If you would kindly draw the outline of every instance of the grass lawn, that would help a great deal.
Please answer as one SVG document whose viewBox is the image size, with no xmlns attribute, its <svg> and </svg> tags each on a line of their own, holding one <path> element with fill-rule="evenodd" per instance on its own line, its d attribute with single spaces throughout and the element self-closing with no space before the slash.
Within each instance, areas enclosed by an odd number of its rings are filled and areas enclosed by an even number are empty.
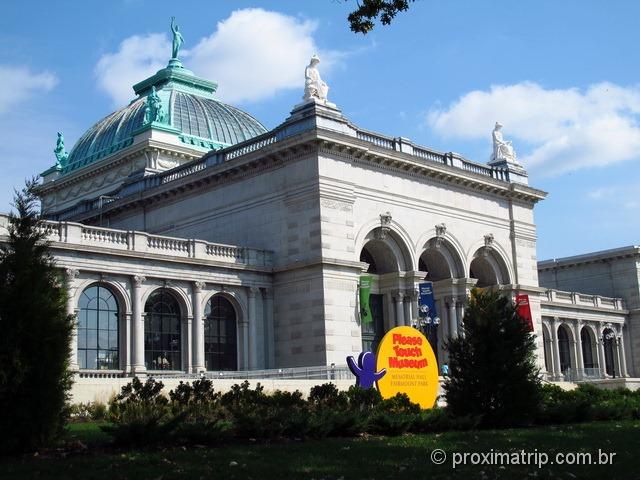
<svg viewBox="0 0 640 480">
<path fill-rule="evenodd" d="M 109 439 L 95 424 L 76 424 L 69 427 L 69 444 L 79 440 L 89 447 L 85 451 L 73 453 L 59 451 L 45 452 L 35 457 L 0 459 L 0 478 L 19 478 L 144 479 L 207 478 L 277 480 L 302 479 L 404 479 L 411 480 L 457 478 L 503 479 L 554 478 L 586 478 L 614 480 L 640 477 L 638 465 L 640 450 L 640 421 L 604 422 L 556 427 L 470 432 L 452 432 L 428 435 L 408 435 L 390 438 L 374 437 L 260 444 L 237 444 L 211 448 L 197 447 L 118 449 L 108 445 Z M 451 461 L 453 453 L 492 452 L 545 452 L 551 462 L 557 453 L 591 452 L 593 464 L 598 461 L 598 451 L 616 453 L 612 465 L 547 465 L 539 468 L 535 465 L 461 465 L 454 469 Z M 443 449 L 448 457 L 442 465 L 435 465 L 429 457 L 434 449 Z"/>
</svg>

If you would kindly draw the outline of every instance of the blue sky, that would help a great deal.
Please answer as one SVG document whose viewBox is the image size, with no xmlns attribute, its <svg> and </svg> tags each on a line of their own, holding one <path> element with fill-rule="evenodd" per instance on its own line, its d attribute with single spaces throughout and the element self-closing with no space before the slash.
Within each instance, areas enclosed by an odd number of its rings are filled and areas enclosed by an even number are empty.
<svg viewBox="0 0 640 480">
<path fill-rule="evenodd" d="M 455 151 L 472 160 L 487 162 L 491 149 L 491 130 L 496 119 L 504 123 L 504 137 L 511 140 L 529 173 L 531 185 L 549 192 L 549 197 L 535 208 L 540 260 L 639 243 L 640 183 L 640 28 L 640 1 L 537 1 L 417 0 L 408 13 L 400 14 L 390 27 L 378 27 L 366 36 L 352 34 L 345 19 L 356 0 L 268 1 L 215 0 L 177 2 L 136 0 L 38 2 L 5 0 L 0 38 L 0 157 L 5 171 L 0 180 L 0 211 L 8 211 L 13 187 L 53 164 L 56 131 L 63 130 L 69 148 L 85 129 L 132 98 L 131 85 L 164 65 L 169 57 L 169 18 L 175 15 L 185 38 L 183 63 L 197 74 L 219 82 L 219 97 L 256 115 L 268 128 L 278 125 L 302 96 L 302 72 L 311 52 L 320 52 L 322 75 L 331 88 L 329 96 L 353 122 L 363 128 L 409 139 L 442 151 Z"/>
</svg>

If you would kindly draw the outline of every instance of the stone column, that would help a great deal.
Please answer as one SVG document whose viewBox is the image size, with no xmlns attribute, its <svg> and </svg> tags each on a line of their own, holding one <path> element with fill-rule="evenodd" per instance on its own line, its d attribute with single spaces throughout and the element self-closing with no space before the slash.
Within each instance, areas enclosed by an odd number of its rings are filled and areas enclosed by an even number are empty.
<svg viewBox="0 0 640 480">
<path fill-rule="evenodd" d="M 412 317 L 411 314 L 411 297 L 410 295 L 405 293 L 403 296 L 403 314 L 404 320 L 403 325 L 406 326 L 411 326 Z"/>
<path fill-rule="evenodd" d="M 393 294 L 393 299 L 395 306 L 395 326 L 400 326 L 404 325 L 403 297 L 403 295 L 400 291 Z"/>
<path fill-rule="evenodd" d="M 621 370 L 620 377 L 629 377 L 627 370 L 626 361 L 626 355 L 625 351 L 624 342 L 623 328 L 621 325 L 620 329 L 619 342 Z"/>
<path fill-rule="evenodd" d="M 69 369 L 73 372 L 79 370 L 78 357 L 78 333 L 77 316 L 75 298 L 75 292 L 74 279 L 79 276 L 79 271 L 76 269 L 67 268 L 65 271 L 65 276 L 67 291 L 67 295 L 66 314 L 74 316 L 72 333 L 70 343 L 70 348 Z"/>
<path fill-rule="evenodd" d="M 562 373 L 561 368 L 559 348 L 558 337 L 558 321 L 555 317 L 550 321 L 551 326 L 552 340 L 552 352 L 554 359 L 554 370 L 553 375 L 555 380 L 560 380 Z"/>
<path fill-rule="evenodd" d="M 264 297 L 264 321 L 266 325 L 266 339 L 265 343 L 266 353 L 266 368 L 275 368 L 275 329 L 273 313 L 273 289 L 269 288 L 265 288 L 263 291 Z"/>
<path fill-rule="evenodd" d="M 127 374 L 131 374 L 132 352 L 132 313 L 123 313 L 123 322 L 120 324 L 124 325 L 124 337 L 121 343 L 120 341 L 118 345 L 123 345 L 124 359 L 124 367 Z"/>
<path fill-rule="evenodd" d="M 463 325 L 464 313 L 464 301 L 460 299 L 458 299 L 456 303 L 456 314 L 457 320 L 456 318 L 457 326 L 457 332 L 459 335 L 463 335 L 464 333 L 462 326 Z"/>
<path fill-rule="evenodd" d="M 143 276 L 136 275 L 132 277 L 132 365 L 133 373 L 137 375 L 146 372 L 144 360 L 144 320 L 141 302 L 141 286 L 147 279 Z"/>
<path fill-rule="evenodd" d="M 419 291 L 414 289 L 411 293 L 412 312 L 411 319 L 411 320 L 420 318 L 419 317 L 419 307 L 418 303 L 419 295 Z"/>
<path fill-rule="evenodd" d="M 582 349 L 581 332 L 582 322 L 579 320 L 577 320 L 574 325 L 574 335 L 576 339 L 576 350 L 575 348 L 576 356 L 575 354 L 576 362 L 576 375 L 577 380 L 582 380 L 584 373 L 584 363 Z"/>
<path fill-rule="evenodd" d="M 603 331 L 602 324 L 598 322 L 597 327 L 597 331 L 598 339 L 597 337 L 598 353 L 598 363 L 602 379 L 606 377 L 606 364 L 604 346 Z"/>
<path fill-rule="evenodd" d="M 449 328 L 450 338 L 456 338 L 458 335 L 457 321 L 456 308 L 456 301 L 455 297 L 449 297 L 447 300 L 448 314 Z"/>
<path fill-rule="evenodd" d="M 256 295 L 259 291 L 259 289 L 255 287 L 250 287 L 248 290 L 248 307 L 249 337 L 248 339 L 249 369 L 258 369 L 258 351 L 257 344 L 259 340 L 258 337 L 258 330 L 256 310 Z"/>
<path fill-rule="evenodd" d="M 549 379 L 553 379 L 555 375 L 555 369 L 556 371 L 555 362 L 555 358 L 553 344 L 552 339 L 548 338 L 543 346 L 546 350 L 544 351 L 548 353 L 548 358 L 550 365 L 550 369 L 547 370 L 547 372 Z"/>
<path fill-rule="evenodd" d="M 193 354 L 192 367 L 192 371 L 195 373 L 201 372 L 206 370 L 204 356 L 204 320 L 202 310 L 202 291 L 206 285 L 204 282 L 197 281 L 193 283 L 193 306 L 192 341 L 192 350 Z"/>
</svg>

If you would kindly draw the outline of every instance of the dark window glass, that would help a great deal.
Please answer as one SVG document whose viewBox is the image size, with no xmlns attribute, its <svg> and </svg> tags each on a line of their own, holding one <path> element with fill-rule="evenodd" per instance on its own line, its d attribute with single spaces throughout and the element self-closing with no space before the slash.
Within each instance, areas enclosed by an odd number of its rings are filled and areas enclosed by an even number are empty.
<svg viewBox="0 0 640 480">
<path fill-rule="evenodd" d="M 165 289 L 159 289 L 152 293 L 145 305 L 145 365 L 148 370 L 181 370 L 181 342 L 180 311 L 178 303 L 174 296 Z"/>
<path fill-rule="evenodd" d="M 94 285 L 84 290 L 79 301 L 78 326 L 78 361 L 80 369 L 119 369 L 118 329 L 118 309 L 116 300 L 109 289 L 100 285 Z"/>
<path fill-rule="evenodd" d="M 205 353 L 205 366 L 207 370 L 237 370 L 236 312 L 229 300 L 222 296 L 216 295 L 209 300 L 205 309 L 204 331 Z"/>
</svg>

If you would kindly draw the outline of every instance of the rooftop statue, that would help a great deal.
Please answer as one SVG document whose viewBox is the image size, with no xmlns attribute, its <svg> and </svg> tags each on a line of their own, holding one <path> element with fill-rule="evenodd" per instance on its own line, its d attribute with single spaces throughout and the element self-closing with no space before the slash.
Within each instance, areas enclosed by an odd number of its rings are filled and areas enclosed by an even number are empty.
<svg viewBox="0 0 640 480">
<path fill-rule="evenodd" d="M 329 88 L 327 84 L 322 81 L 320 74 L 317 68 L 317 66 L 320 61 L 319 57 L 315 54 L 311 57 L 310 64 L 305 69 L 305 89 L 303 99 L 308 100 L 315 98 L 326 101 Z"/>
<path fill-rule="evenodd" d="M 493 152 L 491 161 L 499 161 L 503 160 L 512 163 L 517 163 L 516 158 L 516 154 L 511 141 L 504 141 L 501 130 L 503 125 L 496 121 L 492 136 L 493 140 Z"/>
<path fill-rule="evenodd" d="M 54 153 L 56 157 L 58 165 L 63 166 L 66 164 L 67 159 L 69 155 L 65 148 L 64 143 L 64 138 L 62 132 L 57 132 L 58 136 L 55 149 L 54 148 Z"/>
<path fill-rule="evenodd" d="M 146 99 L 145 114 L 145 119 L 144 123 L 149 124 L 153 122 L 160 123 L 166 123 L 166 116 L 163 110 L 162 102 L 159 96 L 156 91 L 155 86 L 152 86 L 151 92 L 149 94 Z"/>
<path fill-rule="evenodd" d="M 179 31 L 179 28 L 177 24 L 175 24 L 175 17 L 172 17 L 171 22 L 171 29 L 173 33 L 172 50 L 172 59 L 177 59 L 179 51 L 181 46 L 184 42 L 184 38 Z"/>
</svg>

